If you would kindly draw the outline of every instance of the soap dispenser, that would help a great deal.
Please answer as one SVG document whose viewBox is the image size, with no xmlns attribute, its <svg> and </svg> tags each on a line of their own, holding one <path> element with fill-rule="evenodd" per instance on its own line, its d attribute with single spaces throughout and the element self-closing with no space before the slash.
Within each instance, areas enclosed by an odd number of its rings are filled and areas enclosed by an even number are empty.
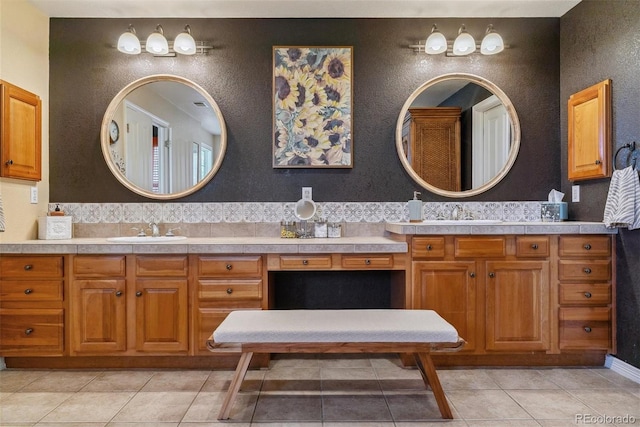
<svg viewBox="0 0 640 427">
<path fill-rule="evenodd" d="M 421 193 L 417 191 L 414 191 L 413 200 L 409 200 L 407 204 L 409 212 L 409 218 L 410 222 L 422 222 L 422 202 L 419 197 Z"/>
</svg>

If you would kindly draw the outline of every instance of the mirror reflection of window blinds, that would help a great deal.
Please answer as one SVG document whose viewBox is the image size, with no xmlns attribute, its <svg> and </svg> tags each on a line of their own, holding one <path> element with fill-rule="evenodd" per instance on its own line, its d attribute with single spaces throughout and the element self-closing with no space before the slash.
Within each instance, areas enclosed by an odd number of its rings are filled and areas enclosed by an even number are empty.
<svg viewBox="0 0 640 427">
<path fill-rule="evenodd" d="M 160 171 L 160 157 L 158 139 L 158 127 L 154 125 L 153 127 L 152 150 L 152 192 L 156 193 L 160 192 L 159 191 L 160 176 L 159 178 Z"/>
</svg>

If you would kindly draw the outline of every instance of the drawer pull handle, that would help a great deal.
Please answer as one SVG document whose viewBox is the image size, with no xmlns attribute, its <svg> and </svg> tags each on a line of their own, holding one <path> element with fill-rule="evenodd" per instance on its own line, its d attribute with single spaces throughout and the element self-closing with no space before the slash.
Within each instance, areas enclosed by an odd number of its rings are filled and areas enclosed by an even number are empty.
<svg viewBox="0 0 640 427">
<path fill-rule="evenodd" d="M 226 264 L 226 268 L 228 271 L 232 270 L 233 267 L 232 264 Z"/>
<path fill-rule="evenodd" d="M 10 159 L 9 160 L 5 162 L 6 167 L 7 166 L 9 166 L 13 165 L 13 161 L 14 160 Z"/>
<path fill-rule="evenodd" d="M 431 251 L 433 248 L 431 244 L 428 244 L 426 247 L 427 251 Z"/>
<path fill-rule="evenodd" d="M 587 250 L 591 250 L 592 246 L 591 245 L 587 243 L 587 244 L 584 245 L 584 249 Z"/>
<path fill-rule="evenodd" d="M 531 247 L 533 250 L 537 250 L 539 246 L 537 245 L 539 244 L 535 243 L 531 245 Z"/>
<path fill-rule="evenodd" d="M 591 274 L 592 271 L 591 268 L 587 268 L 589 267 L 585 268 L 584 267 L 583 272 L 586 274 Z"/>
<path fill-rule="evenodd" d="M 33 290 L 28 288 L 26 289 L 25 289 L 24 293 L 27 295 L 31 294 L 33 291 Z"/>
<path fill-rule="evenodd" d="M 137 291 L 135 295 L 137 296 L 135 297 L 141 297 L 143 293 L 141 291 Z"/>
<path fill-rule="evenodd" d="M 490 278 L 494 278 L 495 277 L 495 273 L 494 272 L 490 272 L 489 275 Z"/>
<path fill-rule="evenodd" d="M 308 259 L 307 261 L 306 259 L 302 261 L 303 266 L 304 265 L 308 265 L 309 261 L 308 263 Z"/>
<path fill-rule="evenodd" d="M 371 264 L 371 260 L 370 259 L 366 259 L 365 262 L 366 265 L 370 265 Z"/>
<path fill-rule="evenodd" d="M 471 278 L 475 278 L 476 276 L 475 272 L 470 272 L 470 274 L 469 274 Z"/>
<path fill-rule="evenodd" d="M 33 266 L 29 264 L 28 264 L 24 266 L 24 270 L 29 271 L 33 269 Z"/>
<path fill-rule="evenodd" d="M 118 297 L 122 296 L 123 292 L 122 294 L 122 291 L 116 291 L 115 296 Z"/>
<path fill-rule="evenodd" d="M 29 335 L 33 333 L 34 332 L 33 328 L 27 328 L 25 331 L 25 335 Z"/>
<path fill-rule="evenodd" d="M 233 293 L 233 289 L 231 288 L 227 288 L 226 291 L 226 293 L 230 295 L 231 294 Z"/>
<path fill-rule="evenodd" d="M 585 298 L 591 298 L 592 296 L 591 292 L 585 292 L 584 294 Z"/>
<path fill-rule="evenodd" d="M 590 333 L 592 330 L 592 328 L 588 326 L 586 326 L 585 328 L 584 326 L 584 330 L 586 333 Z"/>
</svg>

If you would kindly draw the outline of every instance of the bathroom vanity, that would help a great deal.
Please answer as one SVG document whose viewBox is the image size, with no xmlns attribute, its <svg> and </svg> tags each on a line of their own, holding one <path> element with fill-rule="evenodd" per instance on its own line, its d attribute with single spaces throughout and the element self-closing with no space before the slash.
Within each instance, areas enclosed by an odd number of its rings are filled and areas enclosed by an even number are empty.
<svg viewBox="0 0 640 427">
<path fill-rule="evenodd" d="M 285 271 L 312 275 L 322 271 L 343 274 L 367 271 L 378 272 L 388 278 L 389 308 L 433 309 L 455 326 L 467 343 L 462 353 L 433 355 L 438 365 L 601 365 L 607 353 L 615 353 L 615 238 L 601 224 L 585 223 L 470 225 L 387 224 L 386 237 L 346 237 L 338 239 L 222 238 L 193 238 L 160 244 L 121 244 L 93 237 L 63 241 L 34 241 L 1 245 L 0 270 L 0 352 L 9 367 L 167 367 L 233 367 L 239 355 L 219 356 L 209 353 L 204 342 L 231 310 L 274 308 L 274 288 L 277 275 Z"/>
</svg>

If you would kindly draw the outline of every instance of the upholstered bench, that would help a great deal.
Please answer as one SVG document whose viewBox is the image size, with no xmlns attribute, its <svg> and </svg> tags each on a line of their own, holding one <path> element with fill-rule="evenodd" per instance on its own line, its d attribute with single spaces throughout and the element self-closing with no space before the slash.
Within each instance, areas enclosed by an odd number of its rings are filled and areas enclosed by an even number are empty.
<svg viewBox="0 0 640 427">
<path fill-rule="evenodd" d="M 464 340 L 459 337 L 455 328 L 432 310 L 406 310 L 384 309 L 380 310 L 249 310 L 232 311 L 214 332 L 206 344 L 212 352 L 227 351 L 238 351 L 242 353 L 234 375 L 219 413 L 218 419 L 228 419 L 231 409 L 254 353 L 413 353 L 426 387 L 430 385 L 443 418 L 449 419 L 453 417 L 430 356 L 432 350 L 457 350 L 463 346 Z"/>
</svg>

